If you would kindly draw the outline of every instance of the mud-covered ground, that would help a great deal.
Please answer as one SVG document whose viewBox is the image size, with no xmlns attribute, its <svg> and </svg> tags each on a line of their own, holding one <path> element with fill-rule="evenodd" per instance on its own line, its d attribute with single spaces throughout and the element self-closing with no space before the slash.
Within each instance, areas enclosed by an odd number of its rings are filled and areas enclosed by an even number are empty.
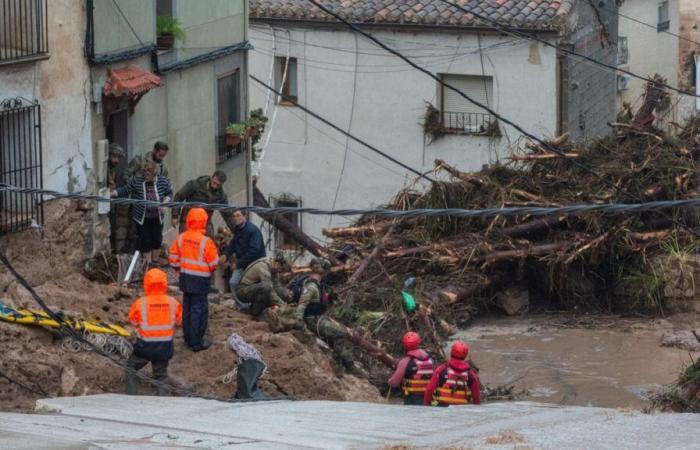
<svg viewBox="0 0 700 450">
<path fill-rule="evenodd" d="M 261 387 L 270 396 L 288 395 L 300 399 L 380 401 L 379 391 L 366 380 L 342 372 L 334 361 L 330 350 L 320 345 L 315 338 L 299 333 L 271 334 L 265 322 L 257 322 L 225 305 L 211 304 L 208 336 L 215 345 L 205 352 L 193 353 L 184 346 L 180 329 L 175 335 L 175 355 L 171 363 L 169 373 L 173 384 L 200 394 L 232 398 L 237 384 L 224 384 L 223 377 L 235 367 L 236 355 L 227 347 L 226 338 L 232 333 L 238 333 L 259 350 L 268 366 L 268 371 L 261 381 Z M 32 230 L 6 237 L 0 243 L 2 251 L 52 309 L 87 318 L 124 323 L 131 303 L 140 292 L 88 280 L 82 273 L 87 250 L 89 213 L 76 210 L 75 203 L 58 201 L 47 204 L 44 231 Z M 0 360 L 0 410 L 32 410 L 36 399 L 42 396 L 81 395 L 124 391 L 124 370 L 103 357 L 89 352 L 74 352 L 64 346 L 59 336 L 43 328 L 0 322 L 0 346 L 2 353 Z M 3 267 L 0 271 L 0 300 L 11 307 L 40 309 L 33 298 Z M 3 375 L 47 395 L 39 395 L 10 382 Z M 143 394 L 155 392 L 152 387 L 145 385 L 140 389 Z"/>
</svg>

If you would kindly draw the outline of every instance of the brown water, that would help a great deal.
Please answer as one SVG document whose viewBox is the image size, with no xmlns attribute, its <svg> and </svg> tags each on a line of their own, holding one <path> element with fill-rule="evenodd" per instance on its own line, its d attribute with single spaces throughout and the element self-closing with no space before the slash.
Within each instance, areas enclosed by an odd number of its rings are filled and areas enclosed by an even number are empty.
<svg viewBox="0 0 700 450">
<path fill-rule="evenodd" d="M 664 320 L 620 320 L 612 318 L 602 318 L 582 323 L 549 316 L 520 319 L 505 318 L 481 321 L 456 336 L 470 343 L 470 357 L 479 368 L 481 381 L 492 387 L 505 384 L 514 384 L 517 390 L 528 390 L 527 400 L 559 404 L 610 407 L 644 407 L 646 394 L 674 381 L 682 367 L 690 363 L 691 357 L 687 351 L 659 346 L 659 337 L 674 328 L 671 322 Z"/>
</svg>

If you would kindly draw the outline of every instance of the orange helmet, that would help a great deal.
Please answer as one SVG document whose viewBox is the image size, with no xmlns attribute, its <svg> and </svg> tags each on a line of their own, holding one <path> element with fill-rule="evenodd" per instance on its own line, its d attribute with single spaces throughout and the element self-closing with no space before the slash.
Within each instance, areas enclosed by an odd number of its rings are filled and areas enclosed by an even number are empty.
<svg viewBox="0 0 700 450">
<path fill-rule="evenodd" d="M 467 358 L 469 351 L 469 347 L 465 342 L 457 341 L 452 344 L 451 350 L 451 357 L 458 359 L 462 359 L 463 360 Z"/>
<path fill-rule="evenodd" d="M 402 339 L 402 343 L 405 351 L 409 351 L 418 349 L 421 343 L 420 336 L 416 333 L 412 331 L 405 333 Z"/>
</svg>

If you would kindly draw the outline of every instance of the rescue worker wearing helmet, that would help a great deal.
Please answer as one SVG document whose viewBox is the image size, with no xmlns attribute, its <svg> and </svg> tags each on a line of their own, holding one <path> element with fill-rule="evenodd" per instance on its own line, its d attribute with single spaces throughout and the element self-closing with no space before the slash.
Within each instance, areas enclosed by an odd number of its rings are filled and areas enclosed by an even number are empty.
<svg viewBox="0 0 700 450">
<path fill-rule="evenodd" d="M 436 369 L 426 389 L 424 396 L 424 405 L 443 406 L 471 404 L 479 405 L 481 401 L 480 396 L 480 382 L 477 374 L 470 366 L 466 360 L 469 353 L 469 348 L 467 344 L 461 341 L 457 341 L 452 344 L 450 360 Z"/>
<path fill-rule="evenodd" d="M 394 389 L 398 388 L 402 388 L 405 405 L 423 405 L 426 388 L 433 375 L 434 369 L 433 359 L 430 356 L 424 349 L 420 348 L 421 342 L 420 336 L 416 333 L 411 331 L 404 334 L 402 342 L 405 351 L 405 355 L 397 364 L 396 370 L 388 381 L 389 386 Z"/>
<path fill-rule="evenodd" d="M 127 394 L 137 395 L 137 372 L 150 362 L 152 367 L 153 378 L 158 381 L 157 388 L 158 395 L 167 395 L 167 370 L 169 362 L 173 355 L 173 342 L 174 328 L 182 323 L 182 306 L 173 298 L 167 295 L 167 275 L 159 269 L 150 269 L 144 277 L 144 296 L 136 300 L 131 306 L 128 316 L 129 321 L 136 329 L 138 339 L 133 347 L 133 351 L 127 362 L 126 387 Z"/>
<path fill-rule="evenodd" d="M 177 237 L 170 248 L 169 261 L 171 266 L 179 272 L 179 286 L 183 294 L 184 311 L 183 322 L 183 328 L 185 343 L 195 352 L 205 350 L 211 346 L 211 342 L 204 338 L 208 323 L 208 295 L 210 287 L 211 275 L 216 269 L 219 258 L 217 248 L 213 240 L 205 236 L 208 218 L 206 211 L 201 208 L 192 208 L 188 213 L 186 221 L 186 231 Z"/>
<path fill-rule="evenodd" d="M 235 294 L 254 317 L 259 317 L 265 309 L 271 306 L 282 306 L 286 304 L 286 299 L 290 298 L 290 294 L 279 280 L 279 274 L 290 269 L 290 265 L 283 253 L 279 252 L 272 258 L 261 258 L 251 263 L 244 272 L 239 283 L 235 289 Z"/>
</svg>

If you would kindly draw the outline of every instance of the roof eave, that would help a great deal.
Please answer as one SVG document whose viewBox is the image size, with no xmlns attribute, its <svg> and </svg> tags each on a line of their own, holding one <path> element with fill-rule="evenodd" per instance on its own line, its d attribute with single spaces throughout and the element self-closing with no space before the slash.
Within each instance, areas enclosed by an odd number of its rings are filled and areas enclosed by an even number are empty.
<svg viewBox="0 0 700 450">
<path fill-rule="evenodd" d="M 409 31 L 441 31 L 446 32 L 450 31 L 483 32 L 488 32 L 500 34 L 505 32 L 488 26 L 452 25 L 426 24 L 404 23 L 389 23 L 353 22 L 352 24 L 360 28 L 379 29 L 397 29 Z M 291 25 L 306 27 L 318 27 L 340 29 L 348 27 L 340 22 L 333 21 L 291 18 L 267 17 L 258 17 L 250 16 L 250 22 L 280 24 L 285 23 Z M 560 31 L 559 26 L 544 28 L 514 27 L 501 26 L 507 31 L 511 31 L 525 33 L 533 33 L 559 35 Z"/>
</svg>

